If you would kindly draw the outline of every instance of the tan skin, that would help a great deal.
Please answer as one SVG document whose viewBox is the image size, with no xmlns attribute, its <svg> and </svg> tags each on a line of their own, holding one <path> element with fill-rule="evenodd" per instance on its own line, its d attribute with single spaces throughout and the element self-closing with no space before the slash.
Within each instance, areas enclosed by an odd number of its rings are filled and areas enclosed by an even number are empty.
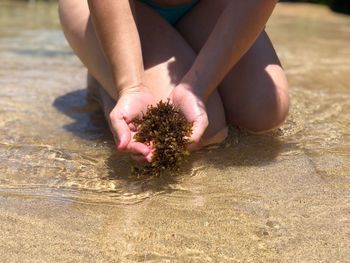
<svg viewBox="0 0 350 263">
<path fill-rule="evenodd" d="M 202 0 L 173 27 L 148 6 L 138 1 L 120 0 L 59 0 L 61 23 L 68 41 L 94 78 L 101 84 L 101 88 L 95 85 L 106 114 L 109 118 L 111 130 L 118 139 L 118 150 L 128 151 L 142 159 L 151 160 L 151 149 L 143 144 L 133 141 L 132 136 L 135 131 L 130 123 L 137 116 L 150 104 L 154 104 L 161 99 L 170 98 L 183 112 L 189 121 L 194 123 L 193 143 L 192 148 L 197 148 L 222 141 L 227 136 L 227 124 L 234 124 L 255 132 L 266 132 L 274 129 L 282 123 L 287 115 L 289 103 L 287 81 L 271 43 L 263 29 L 277 1 L 263 0 Z M 183 0 L 156 0 L 157 3 L 169 6 L 191 2 Z"/>
</svg>

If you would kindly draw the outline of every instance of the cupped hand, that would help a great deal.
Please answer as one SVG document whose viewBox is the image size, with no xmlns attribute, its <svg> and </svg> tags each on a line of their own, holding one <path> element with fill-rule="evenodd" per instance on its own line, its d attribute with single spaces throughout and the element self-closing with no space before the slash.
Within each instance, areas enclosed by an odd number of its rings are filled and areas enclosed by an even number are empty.
<svg viewBox="0 0 350 263">
<path fill-rule="evenodd" d="M 114 135 L 117 139 L 117 149 L 121 151 L 127 151 L 138 157 L 139 161 L 142 157 L 146 160 L 150 161 L 151 157 L 151 148 L 143 143 L 137 142 L 133 139 L 133 137 L 136 131 L 132 121 L 136 118 L 141 116 L 143 112 L 146 112 L 147 106 L 155 103 L 154 98 L 152 94 L 145 86 L 139 86 L 134 88 L 126 90 L 121 93 L 116 105 L 109 115 L 111 126 L 112 131 Z"/>
<path fill-rule="evenodd" d="M 187 120 L 193 124 L 193 132 L 190 139 L 191 143 L 189 149 L 194 150 L 200 147 L 200 142 L 203 135 L 209 123 L 204 101 L 191 90 L 191 87 L 185 84 L 181 84 L 174 88 L 170 96 L 171 101 L 180 109 L 185 116 Z"/>
</svg>

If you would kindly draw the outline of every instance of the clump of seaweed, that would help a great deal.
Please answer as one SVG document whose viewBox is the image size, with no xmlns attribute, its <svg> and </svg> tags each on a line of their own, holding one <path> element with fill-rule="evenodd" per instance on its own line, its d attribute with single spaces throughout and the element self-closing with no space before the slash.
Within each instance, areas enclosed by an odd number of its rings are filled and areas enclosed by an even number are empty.
<svg viewBox="0 0 350 263">
<path fill-rule="evenodd" d="M 136 127 L 137 132 L 134 136 L 134 139 L 147 145 L 151 145 L 154 150 L 151 162 L 145 166 L 133 168 L 133 173 L 139 176 L 160 176 L 162 172 L 171 171 L 175 171 L 179 169 L 181 162 L 189 153 L 187 147 L 190 142 L 189 139 L 192 133 L 192 128 L 193 124 L 188 122 L 185 117 L 178 108 L 176 108 L 169 100 L 165 102 L 161 101 L 155 106 L 148 106 L 146 113 L 141 117 L 134 120 L 133 122 Z"/>
</svg>

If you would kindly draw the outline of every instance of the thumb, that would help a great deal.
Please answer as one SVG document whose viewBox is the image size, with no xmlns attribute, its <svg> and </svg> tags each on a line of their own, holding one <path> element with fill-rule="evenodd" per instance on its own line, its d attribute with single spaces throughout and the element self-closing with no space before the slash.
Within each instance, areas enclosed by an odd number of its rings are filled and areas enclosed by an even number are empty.
<svg viewBox="0 0 350 263">
<path fill-rule="evenodd" d="M 131 132 L 129 127 L 126 121 L 121 113 L 117 111 L 113 111 L 110 115 L 110 119 L 112 128 L 116 135 L 118 139 L 118 143 L 117 146 L 118 150 L 125 150 L 131 139 Z"/>
<path fill-rule="evenodd" d="M 200 142 L 201 138 L 203 135 L 209 123 L 208 120 L 207 114 L 203 113 L 201 115 L 197 117 L 193 124 L 193 131 L 191 136 L 190 139 L 193 144 L 198 145 Z"/>
</svg>

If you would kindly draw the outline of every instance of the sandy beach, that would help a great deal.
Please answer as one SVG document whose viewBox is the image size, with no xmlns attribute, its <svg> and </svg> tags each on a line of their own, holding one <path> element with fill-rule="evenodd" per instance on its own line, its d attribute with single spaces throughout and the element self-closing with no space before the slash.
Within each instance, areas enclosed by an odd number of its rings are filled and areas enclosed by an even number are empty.
<svg viewBox="0 0 350 263">
<path fill-rule="evenodd" d="M 291 94 L 291 111 L 287 121 L 277 132 L 266 135 L 250 135 L 232 128 L 229 137 L 220 148 L 193 154 L 181 173 L 170 177 L 139 180 L 130 176 L 130 157 L 115 153 L 112 139 L 98 105 L 86 101 L 85 81 L 86 71 L 69 47 L 60 29 L 56 3 L 29 3 L 12 1 L 0 1 L 0 248 L 1 262 L 333 262 L 347 262 L 350 258 L 350 58 L 350 16 L 333 13 L 325 6 L 302 4 L 278 4 L 273 16 L 266 27 L 288 76 Z"/>
</svg>

